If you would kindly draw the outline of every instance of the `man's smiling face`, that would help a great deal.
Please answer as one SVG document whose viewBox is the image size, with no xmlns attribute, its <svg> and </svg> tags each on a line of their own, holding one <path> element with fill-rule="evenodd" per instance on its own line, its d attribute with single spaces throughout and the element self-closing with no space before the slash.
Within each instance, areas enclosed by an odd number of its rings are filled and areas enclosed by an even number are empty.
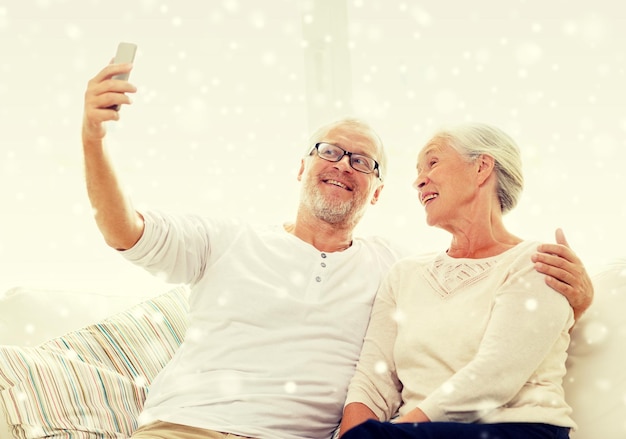
<svg viewBox="0 0 626 439">
<path fill-rule="evenodd" d="M 356 224 L 363 214 L 368 203 L 374 204 L 377 200 L 382 184 L 375 173 L 367 174 L 357 171 L 351 167 L 349 162 L 350 158 L 346 154 L 339 162 L 332 162 L 319 158 L 316 153 L 303 160 L 298 179 L 302 181 L 301 198 L 301 205 L 310 211 L 316 218 L 331 224 Z M 329 131 L 320 141 L 330 143 L 339 146 L 345 150 L 378 159 L 377 147 L 368 136 L 351 127 L 343 126 L 338 126 Z"/>
</svg>

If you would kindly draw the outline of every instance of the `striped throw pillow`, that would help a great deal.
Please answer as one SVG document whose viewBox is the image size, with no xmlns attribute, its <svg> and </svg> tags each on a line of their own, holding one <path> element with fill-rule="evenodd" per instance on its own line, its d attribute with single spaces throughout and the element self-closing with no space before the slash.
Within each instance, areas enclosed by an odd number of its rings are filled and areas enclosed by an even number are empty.
<svg viewBox="0 0 626 439">
<path fill-rule="evenodd" d="M 183 287 L 178 287 L 162 295 L 146 301 L 96 324 L 88 326 L 35 347 L 0 346 L 0 401 L 15 438 L 45 438 L 100 439 L 129 437 L 137 426 L 137 418 L 143 406 L 148 387 L 155 376 L 170 359 L 181 342 L 186 328 L 187 290 Z"/>
</svg>

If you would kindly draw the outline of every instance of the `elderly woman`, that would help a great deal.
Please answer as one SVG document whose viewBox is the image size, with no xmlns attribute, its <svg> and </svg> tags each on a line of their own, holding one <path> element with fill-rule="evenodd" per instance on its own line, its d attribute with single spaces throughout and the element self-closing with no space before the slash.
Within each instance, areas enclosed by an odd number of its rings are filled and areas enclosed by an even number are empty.
<svg viewBox="0 0 626 439">
<path fill-rule="evenodd" d="M 515 206 L 522 190 L 523 182 L 519 149 L 511 138 L 499 129 L 482 124 L 469 124 L 438 132 L 418 155 L 416 187 L 429 225 L 442 228 L 452 235 L 449 249 L 433 257 L 409 258 L 398 262 L 391 270 L 377 297 L 356 373 L 351 382 L 340 430 L 344 439 L 365 438 L 561 439 L 569 437 L 569 429 L 574 426 L 562 387 L 570 329 L 574 321 L 573 311 L 565 298 L 547 286 L 543 277 L 533 269 L 531 257 L 539 244 L 520 239 L 505 228 L 502 216 Z M 388 422 L 398 412 L 398 418 Z"/>
</svg>

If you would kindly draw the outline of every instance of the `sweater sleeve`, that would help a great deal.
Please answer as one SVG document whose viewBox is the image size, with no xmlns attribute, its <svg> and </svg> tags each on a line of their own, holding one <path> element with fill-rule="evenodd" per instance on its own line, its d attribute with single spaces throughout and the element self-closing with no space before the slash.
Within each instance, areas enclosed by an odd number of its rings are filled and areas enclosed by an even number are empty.
<svg viewBox="0 0 626 439">
<path fill-rule="evenodd" d="M 395 365 L 393 358 L 393 349 L 397 332 L 396 323 L 388 317 L 394 315 L 395 309 L 395 301 L 392 294 L 393 286 L 388 276 L 383 282 L 375 299 L 369 324 L 355 374 L 351 380 L 345 405 L 354 402 L 359 402 L 364 404 L 372 410 L 380 420 L 389 420 L 397 411 L 401 403 L 401 385 L 396 374 Z"/>
<path fill-rule="evenodd" d="M 506 405 L 516 396 L 548 356 L 553 355 L 552 351 L 559 338 L 568 337 L 568 330 L 573 323 L 572 310 L 565 298 L 547 286 L 540 275 L 532 268 L 525 253 L 510 270 L 508 277 L 495 294 L 495 299 L 486 330 L 474 358 L 421 402 L 418 406 L 432 421 L 475 422 L 495 408 Z M 564 354 L 560 359 L 565 360 Z"/>
</svg>

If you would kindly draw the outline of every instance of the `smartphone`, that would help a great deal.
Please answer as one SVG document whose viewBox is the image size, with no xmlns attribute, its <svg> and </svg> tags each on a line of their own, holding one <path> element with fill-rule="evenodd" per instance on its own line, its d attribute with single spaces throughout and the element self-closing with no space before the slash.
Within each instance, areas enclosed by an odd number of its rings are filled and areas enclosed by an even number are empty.
<svg viewBox="0 0 626 439">
<path fill-rule="evenodd" d="M 137 45 L 132 43 L 124 42 L 120 42 L 118 45 L 115 57 L 113 63 L 131 63 L 134 61 Z M 129 73 L 123 73 L 125 74 L 114 75 L 113 79 L 129 80 Z M 114 105 L 109 108 L 119 111 L 121 105 Z"/>
</svg>

